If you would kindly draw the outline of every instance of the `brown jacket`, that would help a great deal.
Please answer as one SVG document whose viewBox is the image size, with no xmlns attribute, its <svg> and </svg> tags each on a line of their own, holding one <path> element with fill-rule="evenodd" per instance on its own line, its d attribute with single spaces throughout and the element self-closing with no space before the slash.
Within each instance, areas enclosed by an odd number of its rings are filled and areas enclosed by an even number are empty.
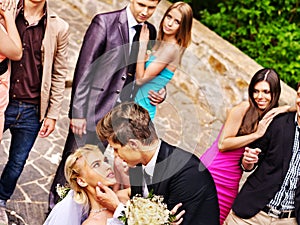
<svg viewBox="0 0 300 225">
<path fill-rule="evenodd" d="M 65 85 L 65 81 L 68 71 L 68 46 L 69 26 L 67 22 L 57 16 L 47 5 L 47 20 L 44 38 L 41 47 L 43 70 L 41 88 L 40 113 L 40 121 L 42 121 L 45 117 L 53 119 L 57 119 L 60 111 L 61 106 L 64 96 Z M 21 8 L 23 0 L 18 4 L 17 15 Z"/>
<path fill-rule="evenodd" d="M 69 27 L 68 23 L 63 20 L 56 15 L 48 8 L 47 11 L 47 24 L 44 38 L 42 44 L 42 54 L 43 72 L 41 88 L 40 116 L 40 118 L 42 121 L 45 117 L 53 119 L 57 119 L 60 111 L 61 106 L 64 96 L 65 85 L 65 81 L 68 71 L 68 43 Z"/>
</svg>

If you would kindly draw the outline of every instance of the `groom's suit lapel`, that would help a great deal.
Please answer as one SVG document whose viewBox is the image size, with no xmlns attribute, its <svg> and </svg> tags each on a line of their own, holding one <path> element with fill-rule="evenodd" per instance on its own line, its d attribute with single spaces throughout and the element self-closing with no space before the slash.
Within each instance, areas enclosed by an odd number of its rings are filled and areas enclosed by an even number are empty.
<svg viewBox="0 0 300 225">
<path fill-rule="evenodd" d="M 154 193 L 162 194 L 163 191 L 164 193 L 163 186 L 165 185 L 162 185 L 164 181 L 166 181 L 169 177 L 165 175 L 168 174 L 168 164 L 169 156 L 172 152 L 173 149 L 166 142 L 162 141 L 161 144 L 158 155 L 156 163 L 152 180 L 153 185 L 154 189 Z"/>
<path fill-rule="evenodd" d="M 158 155 L 156 163 L 152 180 L 154 193 L 157 194 L 165 194 L 165 188 L 166 181 L 170 178 L 170 174 L 174 173 L 168 169 L 169 162 L 168 162 L 170 157 L 169 157 L 172 153 L 174 148 L 166 143 L 167 142 L 162 141 L 161 144 Z M 131 189 L 131 196 L 134 196 L 136 194 L 142 194 L 143 192 L 143 176 L 142 165 L 138 164 L 136 167 L 129 170 L 130 176 L 129 174 L 130 179 Z"/>
</svg>

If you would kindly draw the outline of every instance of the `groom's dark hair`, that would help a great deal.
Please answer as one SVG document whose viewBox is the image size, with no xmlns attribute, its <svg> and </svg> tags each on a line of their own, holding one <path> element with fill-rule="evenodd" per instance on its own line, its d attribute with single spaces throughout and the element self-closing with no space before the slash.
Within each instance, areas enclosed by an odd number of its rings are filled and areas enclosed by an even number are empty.
<svg viewBox="0 0 300 225">
<path fill-rule="evenodd" d="M 117 106 L 104 116 L 97 124 L 96 131 L 98 135 L 101 140 L 110 140 L 117 144 L 119 144 L 122 146 L 126 145 L 130 139 L 135 139 L 139 140 L 142 144 L 146 145 L 150 145 L 154 141 L 158 139 L 158 137 L 153 123 L 150 118 L 148 111 L 134 102 L 125 102 Z"/>
</svg>

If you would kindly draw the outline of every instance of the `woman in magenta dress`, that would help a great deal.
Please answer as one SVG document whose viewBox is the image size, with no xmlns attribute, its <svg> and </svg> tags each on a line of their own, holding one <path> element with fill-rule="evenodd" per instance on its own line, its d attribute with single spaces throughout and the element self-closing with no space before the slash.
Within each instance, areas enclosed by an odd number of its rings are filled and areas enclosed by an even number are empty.
<svg viewBox="0 0 300 225">
<path fill-rule="evenodd" d="M 227 117 L 226 121 L 217 138 L 210 148 L 202 155 L 201 159 L 213 176 L 217 189 L 220 211 L 220 224 L 222 225 L 230 210 L 234 200 L 238 192 L 239 184 L 242 174 L 242 170 L 240 166 L 240 160 L 246 146 L 258 138 L 262 137 L 273 118 L 279 113 L 287 111 L 290 107 L 288 106 L 278 107 L 278 102 L 281 90 L 279 75 L 272 69 L 260 69 L 252 78 L 248 90 L 248 96 L 249 100 L 243 102 L 232 108 Z"/>
</svg>

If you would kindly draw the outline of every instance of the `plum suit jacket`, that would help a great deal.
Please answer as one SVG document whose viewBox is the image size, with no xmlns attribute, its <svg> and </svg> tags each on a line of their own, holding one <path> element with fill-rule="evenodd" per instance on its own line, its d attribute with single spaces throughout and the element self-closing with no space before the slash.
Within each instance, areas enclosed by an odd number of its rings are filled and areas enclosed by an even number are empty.
<svg viewBox="0 0 300 225">
<path fill-rule="evenodd" d="M 129 61 L 129 31 L 127 19 L 126 8 L 120 10 L 96 15 L 93 19 L 85 35 L 74 75 L 69 117 L 72 118 L 87 118 L 87 130 L 95 132 L 95 127 L 98 121 L 108 112 L 113 108 L 125 83 L 127 72 L 127 65 L 132 64 Z M 150 39 L 154 40 L 156 37 L 156 31 L 153 25 L 147 23 L 150 31 Z"/>
</svg>

